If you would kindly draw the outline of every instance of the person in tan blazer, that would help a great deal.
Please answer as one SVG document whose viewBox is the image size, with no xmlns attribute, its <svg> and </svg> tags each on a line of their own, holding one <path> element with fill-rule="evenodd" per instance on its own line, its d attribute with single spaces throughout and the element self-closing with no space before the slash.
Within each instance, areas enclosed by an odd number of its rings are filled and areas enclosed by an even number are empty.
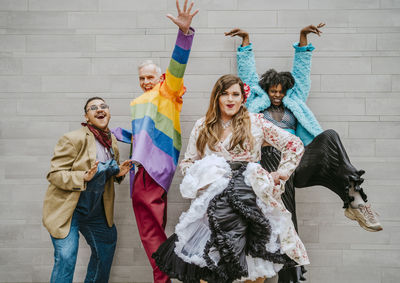
<svg viewBox="0 0 400 283">
<path fill-rule="evenodd" d="M 65 134 L 60 139 L 55 148 L 50 171 L 47 176 L 49 183 L 43 206 L 43 223 L 49 232 L 55 250 L 54 254 L 55 260 L 50 282 L 72 282 L 76 262 L 79 243 L 79 231 L 84 236 L 92 251 L 85 282 L 108 282 L 112 262 L 116 246 L 117 232 L 113 222 L 114 200 L 114 182 L 121 182 L 123 177 L 132 167 L 131 160 L 126 160 L 119 166 L 119 153 L 116 139 L 111 133 L 108 126 L 111 115 L 108 106 L 101 97 L 91 97 L 86 103 L 84 109 L 87 123 L 82 123 L 82 128 Z"/>
</svg>

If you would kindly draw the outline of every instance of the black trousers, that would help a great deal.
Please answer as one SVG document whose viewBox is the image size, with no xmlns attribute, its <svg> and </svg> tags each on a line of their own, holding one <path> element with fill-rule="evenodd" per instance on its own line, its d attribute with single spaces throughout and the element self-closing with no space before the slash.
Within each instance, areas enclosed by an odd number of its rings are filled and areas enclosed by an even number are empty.
<svg viewBox="0 0 400 283">
<path fill-rule="evenodd" d="M 344 208 L 348 207 L 353 198 L 348 194 L 352 182 L 356 191 L 359 191 L 364 201 L 367 201 L 367 197 L 360 186 L 363 181 L 361 177 L 366 171 L 356 169 L 351 163 L 344 147 L 337 132 L 333 130 L 326 130 L 315 138 L 310 144 L 305 147 L 305 152 L 299 165 L 286 183 L 285 187 L 285 191 L 282 195 L 282 199 L 285 206 L 292 214 L 292 220 L 297 231 L 298 230 L 296 213 L 295 192 L 295 188 L 302 188 L 317 185 L 323 186 L 331 190 L 343 200 Z M 270 172 L 276 171 L 281 159 L 281 153 L 272 146 L 262 147 L 262 153 L 261 164 L 263 168 Z M 298 282 L 305 271 L 303 267 L 283 269 L 279 272 L 279 283 L 287 283 Z"/>
</svg>

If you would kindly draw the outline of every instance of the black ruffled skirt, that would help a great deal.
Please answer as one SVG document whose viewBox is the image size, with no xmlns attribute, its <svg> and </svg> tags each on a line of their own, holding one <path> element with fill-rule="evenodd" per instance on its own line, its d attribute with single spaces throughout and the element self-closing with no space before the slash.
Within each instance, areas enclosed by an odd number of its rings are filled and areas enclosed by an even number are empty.
<svg viewBox="0 0 400 283">
<path fill-rule="evenodd" d="M 368 198 L 360 186 L 363 181 L 361 177 L 366 171 L 356 169 L 351 163 L 344 147 L 337 132 L 333 130 L 326 130 L 315 138 L 310 144 L 305 147 L 305 152 L 299 165 L 285 185 L 285 191 L 282 195 L 282 200 L 285 206 L 292 215 L 292 220 L 297 231 L 298 230 L 296 213 L 295 192 L 295 188 L 302 188 L 316 185 L 320 185 L 329 189 L 338 195 L 344 202 L 344 208 L 348 207 L 353 198 L 349 196 L 350 182 L 354 183 L 355 190 L 359 191 L 365 202 Z M 263 168 L 270 172 L 276 171 L 281 159 L 281 153 L 272 146 L 262 147 L 262 155 L 261 164 Z M 279 273 L 279 283 L 295 283 L 304 280 L 303 274 L 306 270 L 302 267 L 288 269 L 282 269 Z"/>
<path fill-rule="evenodd" d="M 297 265 L 285 254 L 281 254 L 279 250 L 272 252 L 267 251 L 266 246 L 270 239 L 271 227 L 269 222 L 257 204 L 255 194 L 252 188 L 246 185 L 244 181 L 243 173 L 248 163 L 231 163 L 232 177 L 230 182 L 226 189 L 211 200 L 207 209 L 208 223 L 211 234 L 204 251 L 205 267 L 201 267 L 192 263 L 185 262 L 174 252 L 175 244 L 178 239 L 175 233 L 165 241 L 153 255 L 157 265 L 162 271 L 172 278 L 176 278 L 185 283 L 198 283 L 200 279 L 213 283 L 232 282 L 248 275 L 246 256 L 258 258 L 289 267 Z M 214 254 L 218 254 L 218 261 L 215 258 Z"/>
</svg>

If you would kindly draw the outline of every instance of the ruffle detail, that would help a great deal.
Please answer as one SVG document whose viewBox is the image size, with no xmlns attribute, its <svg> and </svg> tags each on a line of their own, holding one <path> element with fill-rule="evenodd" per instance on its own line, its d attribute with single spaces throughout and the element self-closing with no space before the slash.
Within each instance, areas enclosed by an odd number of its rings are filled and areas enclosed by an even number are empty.
<svg viewBox="0 0 400 283">
<path fill-rule="evenodd" d="M 360 186 L 363 182 L 364 180 L 365 179 L 360 177 L 366 172 L 363 170 L 359 170 L 357 171 L 352 173 L 352 174 L 345 177 L 348 181 L 348 183 L 345 187 L 345 196 L 343 208 L 348 208 L 351 202 L 354 201 L 354 197 L 349 195 L 350 188 L 353 186 L 355 191 L 360 193 L 361 196 L 364 202 L 367 202 L 367 196 L 364 191 Z"/>
<path fill-rule="evenodd" d="M 182 214 L 174 234 L 164 242 L 153 256 L 160 269 L 172 278 L 176 278 L 183 282 L 192 283 L 198 283 L 200 279 L 205 280 L 210 283 L 231 283 L 236 280 L 240 279 L 244 280 L 267 276 L 272 277 L 283 267 L 291 267 L 298 264 L 286 252 L 289 247 L 290 251 L 299 249 L 297 242 L 283 242 L 281 236 L 286 229 L 286 222 L 282 220 L 282 211 L 263 202 L 254 192 L 253 188 L 245 183 L 244 173 L 249 166 L 247 162 L 235 162 L 227 163 L 224 159 L 224 165 L 220 164 L 225 171 L 221 178 L 208 185 L 204 189 L 196 191 L 197 197 L 193 201 L 188 211 Z M 192 172 L 187 172 L 193 179 L 200 178 L 207 172 L 199 169 L 213 166 L 221 160 L 213 157 L 202 164 L 198 163 L 199 170 L 196 174 Z M 199 180 L 194 180 L 196 184 L 200 184 Z M 196 185 L 192 188 L 201 187 Z M 303 255 L 301 250 L 298 254 Z"/>
<path fill-rule="evenodd" d="M 228 280 L 232 280 L 249 277 L 248 266 L 244 255 L 237 252 L 238 244 L 234 242 L 241 240 L 232 238 L 230 234 L 226 232 L 227 223 L 223 223 L 218 219 L 217 210 L 221 208 L 221 203 L 228 202 L 234 211 L 247 222 L 247 227 L 251 227 L 251 232 L 247 233 L 245 249 L 245 254 L 255 258 L 259 258 L 270 262 L 284 264 L 288 266 L 294 266 L 296 263 L 289 258 L 286 254 L 281 254 L 280 251 L 270 252 L 265 248 L 269 242 L 271 233 L 271 227 L 268 220 L 264 216 L 262 212 L 254 202 L 252 206 L 244 204 L 250 199 L 244 199 L 244 195 L 248 195 L 252 190 L 241 196 L 239 190 L 241 190 L 240 183 L 244 185 L 243 174 L 247 165 L 242 165 L 239 170 L 235 170 L 227 188 L 223 193 L 215 197 L 210 203 L 207 211 L 211 232 L 211 238 L 206 247 L 205 255 L 208 267 L 220 277 Z M 220 262 L 216 265 L 209 255 L 209 252 L 214 248 L 218 250 L 220 257 Z M 254 201 L 257 196 L 254 195 Z"/>
<path fill-rule="evenodd" d="M 199 180 L 201 176 L 204 178 L 209 176 L 211 171 L 218 171 L 219 178 L 207 187 L 207 189 L 200 191 L 199 195 L 196 199 L 192 201 L 190 208 L 180 216 L 179 221 L 175 229 L 175 232 L 178 238 L 175 250 L 176 254 L 185 261 L 189 263 L 193 263 L 203 267 L 207 265 L 203 255 L 206 244 L 211 234 L 211 232 L 206 224 L 204 219 L 210 202 L 216 195 L 222 193 L 229 183 L 229 177 L 231 170 L 229 165 L 224 158 L 214 155 L 210 155 L 201 160 L 195 162 L 195 163 L 187 172 L 181 186 L 181 191 L 188 189 L 183 187 L 183 183 L 188 184 L 189 182 L 184 180 L 189 177 L 192 179 L 189 181 L 196 185 L 187 190 L 191 192 L 197 191 L 198 187 L 202 188 L 207 181 Z M 193 237 L 195 237 L 198 231 L 198 227 L 202 227 L 207 238 L 200 244 L 197 243 L 195 247 L 193 246 L 190 248 L 186 246 Z M 191 253 L 190 257 L 187 252 L 184 251 L 190 249 Z M 213 173 L 215 177 L 217 174 Z"/>
<path fill-rule="evenodd" d="M 212 154 L 207 156 L 200 160 L 195 161 L 193 165 L 189 168 L 188 168 L 180 186 L 180 190 L 181 194 L 184 198 L 194 199 L 196 197 L 198 190 L 203 189 L 209 185 L 215 182 L 225 176 L 228 176 L 230 172 L 230 168 L 228 164 L 224 158 L 216 155 Z"/>
<path fill-rule="evenodd" d="M 206 280 L 209 283 L 225 283 L 225 281 L 219 277 L 206 267 L 200 267 L 197 265 L 186 262 L 176 255 L 175 251 L 175 243 L 178 239 L 177 235 L 173 234 L 166 240 L 152 256 L 160 270 L 162 271 L 170 277 L 175 278 L 185 283 L 199 283 L 200 279 Z"/>
<path fill-rule="evenodd" d="M 254 281 L 258 278 L 263 277 L 271 278 L 277 275 L 278 271 L 284 266 L 282 264 L 278 264 L 270 262 L 267 261 L 259 258 L 254 258 L 250 256 L 246 256 L 246 261 L 248 265 L 248 274 L 250 274 L 246 277 L 241 277 L 240 281 L 250 280 Z"/>
</svg>

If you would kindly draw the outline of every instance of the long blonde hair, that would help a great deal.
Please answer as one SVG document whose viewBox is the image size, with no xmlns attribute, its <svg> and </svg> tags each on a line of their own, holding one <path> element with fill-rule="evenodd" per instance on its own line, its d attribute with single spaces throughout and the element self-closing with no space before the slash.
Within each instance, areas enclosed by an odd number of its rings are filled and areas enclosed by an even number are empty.
<svg viewBox="0 0 400 283">
<path fill-rule="evenodd" d="M 229 74 L 223 76 L 218 79 L 213 88 L 210 98 L 210 102 L 209 106 L 202 129 L 200 130 L 196 145 L 197 149 L 201 156 L 203 156 L 206 144 L 211 150 L 215 151 L 215 147 L 220 141 L 220 137 L 222 136 L 223 130 L 220 120 L 221 114 L 219 106 L 219 97 L 229 88 L 233 85 L 239 84 L 244 102 L 244 85 L 241 79 L 234 75 Z M 252 148 L 253 144 L 253 137 L 251 133 L 251 125 L 249 113 L 244 105 L 242 105 L 237 113 L 233 116 L 232 121 L 233 132 L 229 150 L 234 149 L 238 144 L 243 150 L 246 143 Z"/>
</svg>

